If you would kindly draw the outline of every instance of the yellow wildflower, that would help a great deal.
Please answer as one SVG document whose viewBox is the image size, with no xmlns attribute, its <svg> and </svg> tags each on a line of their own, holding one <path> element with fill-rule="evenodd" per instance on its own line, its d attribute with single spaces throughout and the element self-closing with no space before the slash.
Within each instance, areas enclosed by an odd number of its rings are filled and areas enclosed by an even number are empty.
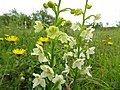
<svg viewBox="0 0 120 90">
<path fill-rule="evenodd" d="M 37 44 L 42 45 L 43 45 L 44 42 L 48 42 L 50 40 L 47 38 L 40 37 L 37 42 Z"/>
<path fill-rule="evenodd" d="M 38 40 L 42 42 L 48 42 L 50 40 L 47 38 L 40 37 Z"/>
<path fill-rule="evenodd" d="M 21 55 L 25 53 L 27 51 L 23 49 L 14 49 L 12 52 L 17 55 Z"/>
<path fill-rule="evenodd" d="M 5 38 L 7 41 L 14 42 L 18 41 L 18 37 L 14 36 L 9 36 Z"/>
<path fill-rule="evenodd" d="M 39 40 L 38 39 L 37 44 L 42 45 L 44 44 Z"/>
<path fill-rule="evenodd" d="M 107 42 L 108 45 L 113 45 L 113 42 Z"/>
<path fill-rule="evenodd" d="M 0 41 L 3 41 L 4 39 L 5 38 L 0 38 Z"/>
</svg>

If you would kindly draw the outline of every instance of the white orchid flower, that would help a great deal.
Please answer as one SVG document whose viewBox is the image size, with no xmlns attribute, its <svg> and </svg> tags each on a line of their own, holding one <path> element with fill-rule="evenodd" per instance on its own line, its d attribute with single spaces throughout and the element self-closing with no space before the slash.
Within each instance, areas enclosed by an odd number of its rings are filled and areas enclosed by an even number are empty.
<svg viewBox="0 0 120 90">
<path fill-rule="evenodd" d="M 31 82 L 33 82 L 33 88 L 34 88 L 39 85 L 41 85 L 43 87 L 47 86 L 46 85 L 45 81 L 41 75 L 33 73 L 33 76 L 35 76 L 35 79 Z"/>
<path fill-rule="evenodd" d="M 94 51 L 95 47 L 93 47 L 89 48 L 86 52 L 87 58 L 88 60 L 90 58 L 90 54 L 94 54 L 95 52 Z"/>
<path fill-rule="evenodd" d="M 93 68 L 91 66 L 87 66 L 89 67 L 85 67 L 87 68 L 80 73 L 82 74 L 86 74 L 91 77 L 92 77 L 92 76 L 89 71 L 89 69 Z"/>
<path fill-rule="evenodd" d="M 41 74 L 41 76 L 45 78 L 45 77 L 49 77 L 47 78 L 51 81 L 54 76 L 54 72 L 52 68 L 47 65 L 41 65 L 40 67 L 43 71 Z"/>
<path fill-rule="evenodd" d="M 65 81 L 62 75 L 58 75 L 56 74 L 55 78 L 53 78 L 52 82 L 55 83 L 58 81 L 60 81 L 59 86 L 58 84 L 58 89 L 61 90 L 62 90 L 62 88 L 61 84 L 64 84 L 65 82 Z"/>
<path fill-rule="evenodd" d="M 44 54 L 42 46 L 41 46 L 37 44 L 35 45 L 38 47 L 33 49 L 33 53 L 30 54 L 33 55 L 37 55 L 38 57 L 39 62 L 40 60 L 40 63 L 44 62 L 48 62 L 47 58 L 44 56 Z"/>
<path fill-rule="evenodd" d="M 73 23 L 71 27 L 72 30 L 73 28 L 73 31 L 80 30 L 80 28 L 79 23 Z"/>
<path fill-rule="evenodd" d="M 42 23 L 39 21 L 35 21 L 35 24 L 37 24 L 33 27 L 35 28 L 35 32 L 40 32 L 43 28 Z"/>
<path fill-rule="evenodd" d="M 84 38 L 87 42 L 92 41 L 93 33 L 92 32 L 96 29 L 94 29 L 91 27 L 87 28 L 87 29 L 82 31 L 80 35 L 80 36 Z"/>
<path fill-rule="evenodd" d="M 82 58 L 84 59 L 78 59 L 75 61 L 74 62 L 72 68 L 76 68 L 76 67 L 80 69 L 81 70 L 82 69 L 82 65 L 84 65 L 84 60 L 86 59 Z"/>
<path fill-rule="evenodd" d="M 70 70 L 67 64 L 65 64 L 65 70 L 61 72 L 63 73 L 66 73 L 66 76 L 69 74 Z"/>
</svg>

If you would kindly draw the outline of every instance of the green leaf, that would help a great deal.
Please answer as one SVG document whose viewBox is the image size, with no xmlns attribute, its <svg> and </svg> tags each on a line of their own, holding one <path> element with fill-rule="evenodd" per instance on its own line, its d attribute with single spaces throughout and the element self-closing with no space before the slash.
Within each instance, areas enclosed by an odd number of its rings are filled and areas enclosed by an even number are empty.
<svg viewBox="0 0 120 90">
<path fill-rule="evenodd" d="M 65 8 L 61 10 L 59 11 L 62 12 L 68 11 L 69 8 Z"/>
<path fill-rule="evenodd" d="M 52 88 L 52 90 L 56 90 L 59 86 L 61 81 L 60 79 L 57 81 L 56 82 Z"/>
</svg>

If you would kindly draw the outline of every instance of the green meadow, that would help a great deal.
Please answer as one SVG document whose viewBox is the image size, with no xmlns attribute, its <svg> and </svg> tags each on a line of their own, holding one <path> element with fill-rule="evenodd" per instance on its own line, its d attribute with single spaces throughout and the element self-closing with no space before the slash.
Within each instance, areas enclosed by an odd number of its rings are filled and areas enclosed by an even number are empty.
<svg viewBox="0 0 120 90">
<path fill-rule="evenodd" d="M 45 22 L 51 17 L 45 16 L 44 15 L 45 18 L 36 19 L 35 16 L 36 15 L 38 14 L 34 14 L 34 19 L 27 19 L 28 16 L 18 14 L 18 16 L 22 16 L 20 17 L 14 16 L 10 18 L 6 15 L 0 16 L 1 17 L 0 24 L 0 38 L 3 38 L 3 40 L 0 40 L 0 90 L 32 90 L 32 84 L 33 78 L 34 78 L 32 74 L 35 72 L 39 71 L 39 62 L 37 61 L 37 57 L 33 56 L 31 56 L 32 49 L 35 48 L 35 44 L 36 44 L 39 37 L 45 37 L 47 33 L 35 33 L 35 31 L 33 27 L 35 25 L 35 21 L 37 20 L 41 20 L 41 21 Z M 118 27 L 106 27 L 108 28 L 101 27 L 97 27 L 95 31 L 94 30 L 93 42 L 90 43 L 91 46 L 95 46 L 95 53 L 91 58 L 91 59 L 87 61 L 92 67 L 91 72 L 92 76 L 90 79 L 87 75 L 85 78 L 81 77 L 78 79 L 79 85 L 80 86 L 78 90 L 120 90 L 120 28 Z M 64 31 L 70 35 L 77 36 L 77 32 L 73 33 L 72 35 L 72 30 L 68 29 L 69 26 L 67 26 L 60 27 L 60 31 Z M 25 53 L 22 55 L 17 55 L 13 53 L 13 50 L 17 48 L 21 48 L 25 50 Z M 6 40 L 7 36 L 6 35 L 12 36 L 16 36 L 18 39 L 15 43 L 11 43 L 11 42 Z M 48 51 L 50 42 L 48 42 L 44 44 L 44 48 L 47 48 Z M 61 48 L 65 49 L 62 45 L 57 45 L 58 49 Z M 24 20 L 29 20 L 26 22 L 29 22 L 27 26 L 24 22 Z M 8 22 L 6 18 L 8 18 L 9 22 L 8 24 Z M 58 56 L 58 58 L 63 58 L 59 56 Z M 52 23 L 48 22 L 46 22 L 50 24 Z"/>
</svg>

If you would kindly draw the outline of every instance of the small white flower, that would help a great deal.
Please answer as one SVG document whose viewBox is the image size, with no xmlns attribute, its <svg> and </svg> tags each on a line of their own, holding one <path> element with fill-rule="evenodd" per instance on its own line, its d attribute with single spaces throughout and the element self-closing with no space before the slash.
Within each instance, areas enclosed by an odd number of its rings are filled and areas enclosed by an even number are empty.
<svg viewBox="0 0 120 90">
<path fill-rule="evenodd" d="M 66 33 L 59 31 L 59 33 L 58 34 L 60 35 L 58 35 L 59 39 L 61 42 L 62 43 L 67 43 L 68 42 L 67 39 L 68 35 Z"/>
<path fill-rule="evenodd" d="M 92 32 L 96 29 L 94 29 L 91 27 L 87 28 L 87 29 L 82 31 L 80 35 L 80 36 L 84 38 L 87 42 L 92 41 L 93 33 Z"/>
<path fill-rule="evenodd" d="M 73 64 L 72 68 L 76 68 L 77 67 L 81 70 L 82 69 L 82 65 L 84 65 L 84 60 L 86 59 L 82 58 L 84 59 L 77 59 Z"/>
<path fill-rule="evenodd" d="M 32 55 L 38 55 L 42 53 L 43 53 L 43 49 L 42 46 L 41 46 L 37 44 L 36 43 L 36 47 L 38 47 L 33 49 L 33 53 L 30 54 Z"/>
<path fill-rule="evenodd" d="M 95 52 L 94 51 L 95 47 L 93 47 L 89 48 L 86 52 L 87 58 L 88 60 L 90 58 L 90 54 L 94 54 Z"/>
<path fill-rule="evenodd" d="M 35 24 L 37 24 L 33 27 L 35 28 L 35 32 L 40 32 L 43 28 L 42 23 L 39 21 L 35 21 Z"/>
<path fill-rule="evenodd" d="M 80 53 L 79 58 L 85 58 L 85 54 L 82 52 L 82 48 L 80 46 Z M 74 52 L 74 57 L 77 57 L 78 55 L 78 49 L 79 48 L 75 49 L 74 50 L 75 54 Z"/>
<path fill-rule="evenodd" d="M 64 53 L 63 60 L 66 60 L 67 58 L 67 56 L 71 56 L 72 57 L 73 56 L 73 52 L 66 52 L 68 53 Z"/>
<path fill-rule="evenodd" d="M 52 68 L 47 65 L 41 65 L 40 67 L 43 71 L 41 74 L 41 76 L 45 78 L 45 77 L 49 77 L 47 78 L 51 81 L 54 76 L 54 72 Z"/>
<path fill-rule="evenodd" d="M 40 63 L 44 62 L 48 62 L 47 58 L 44 56 L 43 48 L 39 45 L 37 44 L 35 45 L 38 47 L 33 49 L 33 53 L 30 54 L 33 55 L 37 55 L 38 57 L 38 61 L 39 59 Z"/>
<path fill-rule="evenodd" d="M 33 76 L 35 76 L 35 79 L 31 82 L 33 82 L 33 88 L 34 88 L 40 84 L 42 87 L 45 87 L 46 85 L 45 81 L 41 75 L 33 73 Z"/>
<path fill-rule="evenodd" d="M 66 77 L 70 71 L 70 70 L 67 64 L 65 64 L 65 70 L 61 72 L 63 73 L 66 73 Z"/>
<path fill-rule="evenodd" d="M 89 66 L 87 67 L 85 67 L 87 68 L 80 73 L 82 74 L 86 74 L 91 77 L 92 77 L 92 76 L 89 71 L 90 67 L 91 68 L 93 67 Z"/>
<path fill-rule="evenodd" d="M 68 39 L 70 48 L 73 48 L 74 45 L 76 45 L 76 41 L 72 36 L 68 36 L 67 41 Z"/>
<path fill-rule="evenodd" d="M 80 28 L 79 23 L 73 23 L 71 27 L 72 30 L 73 28 L 73 31 L 80 30 Z"/>
<path fill-rule="evenodd" d="M 85 58 L 85 54 L 82 52 L 81 52 L 79 57 L 81 58 Z"/>
<path fill-rule="evenodd" d="M 39 54 L 38 59 L 40 62 L 40 63 L 44 62 L 48 62 L 48 59 L 44 56 L 43 52 L 42 54 Z"/>
<path fill-rule="evenodd" d="M 62 90 L 62 88 L 61 84 L 64 84 L 65 82 L 65 81 L 62 75 L 58 75 L 56 74 L 55 78 L 53 78 L 52 82 L 55 83 L 59 80 L 60 82 L 58 86 L 58 89 L 61 90 Z"/>
</svg>

